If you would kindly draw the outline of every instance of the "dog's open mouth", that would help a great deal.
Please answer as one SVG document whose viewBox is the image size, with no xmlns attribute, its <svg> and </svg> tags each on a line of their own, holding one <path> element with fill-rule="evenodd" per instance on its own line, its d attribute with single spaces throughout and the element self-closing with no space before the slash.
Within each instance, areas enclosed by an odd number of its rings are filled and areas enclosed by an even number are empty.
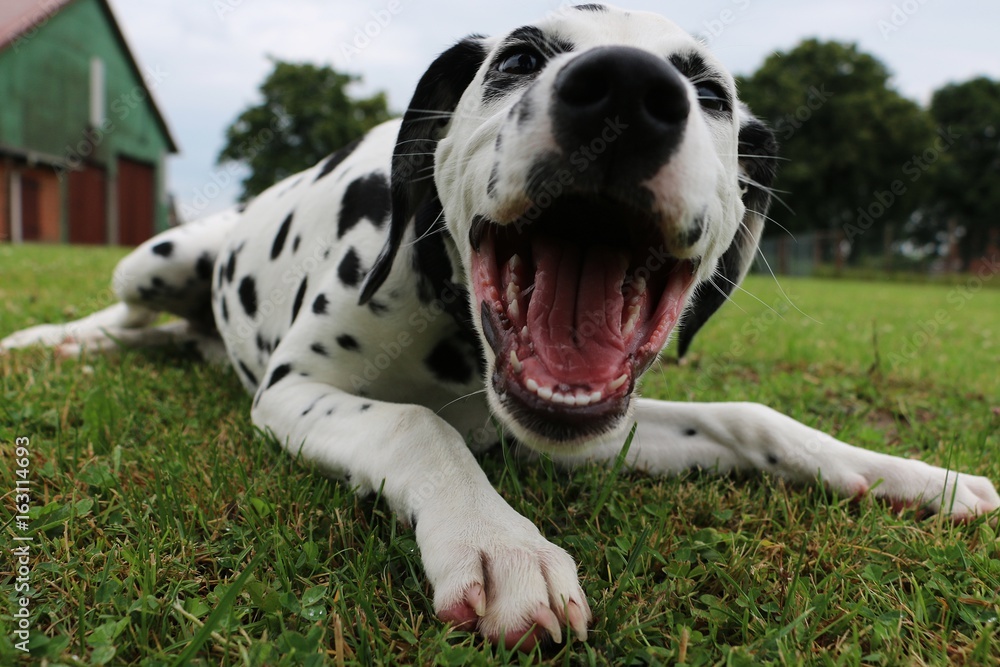
<svg viewBox="0 0 1000 667">
<path fill-rule="evenodd" d="M 602 432 L 625 413 L 636 380 L 656 358 L 678 320 L 693 282 L 694 264 L 668 256 L 653 217 L 604 198 L 566 196 L 558 199 L 531 222 L 499 225 L 478 218 L 472 229 L 474 291 L 481 306 L 484 333 L 497 358 L 492 381 L 498 396 L 521 425 L 551 441 L 563 442 Z"/>
</svg>

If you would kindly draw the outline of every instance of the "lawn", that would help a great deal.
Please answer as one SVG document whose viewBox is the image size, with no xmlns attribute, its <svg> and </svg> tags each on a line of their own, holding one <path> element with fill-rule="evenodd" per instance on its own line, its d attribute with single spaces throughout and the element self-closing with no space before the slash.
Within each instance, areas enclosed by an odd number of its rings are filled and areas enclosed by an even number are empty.
<svg viewBox="0 0 1000 667">
<path fill-rule="evenodd" d="M 695 474 L 664 480 L 594 467 L 565 473 L 544 461 L 529 465 L 500 450 L 484 457 L 482 465 L 508 501 L 576 557 L 596 618 L 589 642 L 514 655 L 435 621 L 414 538 L 379 504 L 301 467 L 251 428 L 248 400 L 231 370 L 204 366 L 181 351 L 126 353 L 110 359 L 60 360 L 41 349 L 1 357 L 0 441 L 5 548 L 0 559 L 0 584 L 5 602 L 0 635 L 0 664 L 99 665 L 543 664 L 836 665 L 994 665 L 1000 662 L 1000 541 L 987 520 L 959 526 L 909 510 L 899 514 L 877 502 L 833 497 L 819 488 L 795 488 L 767 476 L 723 477 Z M 754 277 L 696 339 L 690 358 L 679 366 L 668 356 L 647 378 L 645 393 L 675 400 L 759 400 L 852 443 L 1000 479 L 1000 294 L 1000 275 L 943 286 L 798 280 Z M 77 317 L 109 303 L 108 277 L 122 251 L 0 246 L 0 336 L 33 323 Z M 18 563 L 14 549 L 27 543 L 31 657 L 15 649 Z M 19 531 L 15 520 L 16 438 L 29 438 L 30 532 Z"/>
</svg>

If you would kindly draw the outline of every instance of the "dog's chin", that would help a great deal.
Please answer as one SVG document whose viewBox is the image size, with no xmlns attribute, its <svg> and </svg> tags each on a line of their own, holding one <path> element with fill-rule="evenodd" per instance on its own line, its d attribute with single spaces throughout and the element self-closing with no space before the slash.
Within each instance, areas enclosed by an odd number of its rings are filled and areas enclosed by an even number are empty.
<svg viewBox="0 0 1000 667">
<path fill-rule="evenodd" d="M 623 428 L 637 379 L 654 362 L 679 319 L 694 281 L 695 263 L 667 256 L 659 222 L 644 212 L 603 197 L 566 196 L 557 200 L 535 220 L 503 225 L 479 217 L 471 231 L 473 292 L 479 305 L 484 338 L 494 354 L 490 384 L 491 401 L 497 413 L 507 416 L 507 426 L 523 443 L 543 451 L 569 451 Z"/>
<path fill-rule="evenodd" d="M 618 410 L 602 414 L 592 413 L 586 417 L 581 410 L 550 410 L 531 405 L 532 401 L 522 401 L 513 397 L 510 393 L 500 394 L 493 383 L 486 391 L 492 412 L 497 418 L 508 437 L 536 452 L 554 455 L 584 455 L 597 443 L 605 439 L 619 437 L 623 442 L 631 422 L 631 396 L 624 397 L 617 406 Z"/>
</svg>

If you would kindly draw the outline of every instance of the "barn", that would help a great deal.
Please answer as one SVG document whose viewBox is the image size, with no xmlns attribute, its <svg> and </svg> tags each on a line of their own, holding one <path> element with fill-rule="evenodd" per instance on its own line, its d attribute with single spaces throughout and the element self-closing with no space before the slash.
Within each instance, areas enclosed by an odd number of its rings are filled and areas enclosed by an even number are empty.
<svg viewBox="0 0 1000 667">
<path fill-rule="evenodd" d="M 14 243 L 35 242 L 87 244 L 136 245 L 167 227 L 169 207 L 165 187 L 165 158 L 178 151 L 166 122 L 153 97 L 153 91 L 170 75 L 158 67 L 143 68 L 137 63 L 106 0 L 3 0 L 0 4 L 0 242 Z"/>
</svg>

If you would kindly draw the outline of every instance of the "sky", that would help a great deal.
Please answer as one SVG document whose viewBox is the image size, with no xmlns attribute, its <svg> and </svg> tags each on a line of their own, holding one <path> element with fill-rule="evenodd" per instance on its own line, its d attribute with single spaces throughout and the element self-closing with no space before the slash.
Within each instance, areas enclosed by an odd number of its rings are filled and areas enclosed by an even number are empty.
<svg viewBox="0 0 1000 667">
<path fill-rule="evenodd" d="M 226 129 L 243 109 L 260 101 L 257 88 L 271 69 L 270 56 L 289 61 L 321 63 L 363 77 L 353 90 L 359 97 L 385 90 L 392 111 L 404 110 L 417 80 L 435 56 L 467 33 L 498 34 L 532 21 L 567 3 L 563 0 L 509 0 L 497 3 L 429 0 L 109 0 L 140 67 L 156 75 L 152 90 L 181 152 L 168 160 L 168 186 L 186 220 L 231 206 L 239 194 L 239 173 L 216 164 Z M 905 95 L 926 105 L 933 91 L 947 83 L 984 75 L 1000 80 L 1000 51 L 996 34 L 1000 21 L 1000 4 L 992 0 L 798 0 L 710 0 L 699 2 L 655 2 L 648 0 L 618 0 L 617 5 L 660 13 L 702 38 L 734 74 L 751 74 L 774 52 L 787 51 L 808 36 L 854 42 L 883 61 L 894 74 L 893 85 Z"/>
</svg>

